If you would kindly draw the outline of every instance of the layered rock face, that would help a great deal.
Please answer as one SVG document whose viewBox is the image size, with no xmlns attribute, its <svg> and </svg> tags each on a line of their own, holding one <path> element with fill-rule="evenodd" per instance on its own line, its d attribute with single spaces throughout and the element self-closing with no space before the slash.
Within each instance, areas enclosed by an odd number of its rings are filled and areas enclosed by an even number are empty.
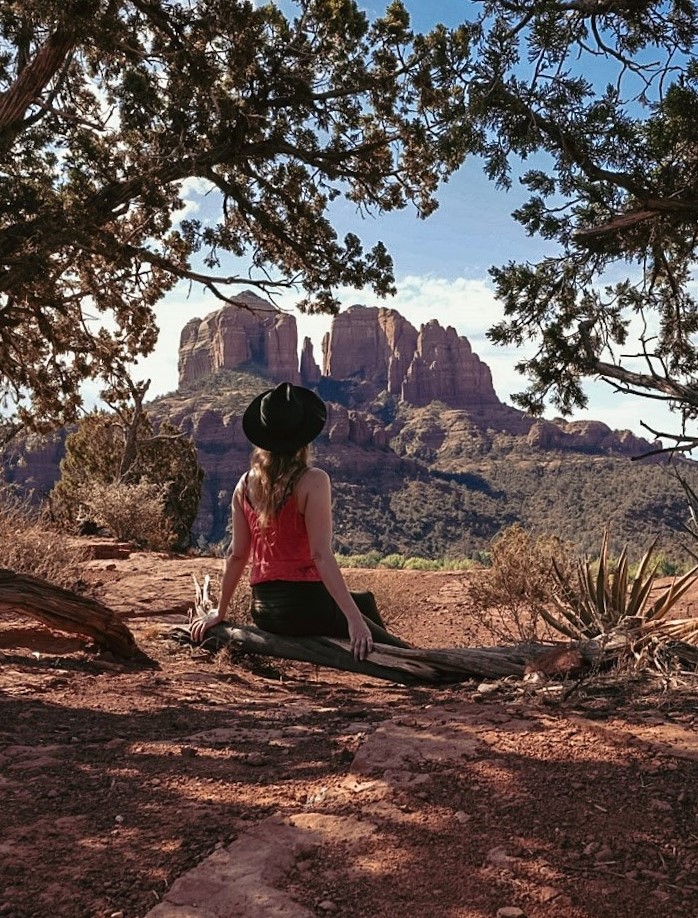
<svg viewBox="0 0 698 918">
<path fill-rule="evenodd" d="M 246 293 L 239 296 L 240 306 L 226 307 L 204 318 L 191 320 L 182 331 L 179 356 L 180 386 L 225 369 L 232 369 L 252 362 L 263 368 L 272 379 L 316 386 L 323 377 L 333 380 L 358 380 L 368 382 L 375 393 L 385 391 L 410 405 L 423 406 L 433 401 L 441 401 L 453 408 L 500 406 L 488 367 L 473 353 L 469 342 L 451 327 L 444 328 L 434 319 L 418 330 L 394 309 L 353 306 L 334 318 L 331 330 L 323 339 L 323 370 L 316 363 L 310 338 L 305 338 L 299 364 L 295 317 L 277 311 L 254 294 Z"/>
<path fill-rule="evenodd" d="M 423 406 L 435 401 L 441 401 L 452 407 L 476 407 L 500 405 L 493 386 L 490 370 L 473 352 L 467 339 L 458 335 L 455 329 L 449 326 L 444 330 L 435 319 L 421 327 L 417 341 L 417 348 L 401 387 L 402 400 L 415 406 Z"/>
<path fill-rule="evenodd" d="M 501 404 L 495 393 L 489 368 L 474 354 L 468 341 L 449 326 L 445 330 L 435 319 L 423 325 L 419 332 L 395 310 L 352 306 L 334 319 L 331 330 L 323 341 L 323 375 L 335 379 L 360 379 L 374 383 L 378 391 L 386 390 L 412 406 L 423 406 L 433 401 L 441 401 L 453 408 L 467 408 Z"/>
<path fill-rule="evenodd" d="M 253 293 L 245 292 L 238 297 L 239 306 L 228 306 L 202 319 L 193 319 L 185 325 L 180 338 L 179 361 L 179 386 L 186 385 L 223 369 L 233 369 L 249 362 L 265 367 L 272 377 L 298 383 L 300 379 L 298 364 L 297 331 L 295 317 L 279 311 Z"/>
</svg>

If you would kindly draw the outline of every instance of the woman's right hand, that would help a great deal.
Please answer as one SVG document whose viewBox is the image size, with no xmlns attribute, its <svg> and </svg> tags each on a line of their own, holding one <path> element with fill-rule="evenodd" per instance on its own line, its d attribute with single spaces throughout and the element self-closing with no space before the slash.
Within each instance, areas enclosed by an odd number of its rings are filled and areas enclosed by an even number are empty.
<svg viewBox="0 0 698 918">
<path fill-rule="evenodd" d="M 190 633 L 192 641 L 201 642 L 208 630 L 223 620 L 223 616 L 220 614 L 219 609 L 214 608 L 205 615 L 194 620 L 190 626 Z"/>
<path fill-rule="evenodd" d="M 370 629 L 362 618 L 358 621 L 349 623 L 349 636 L 352 652 L 355 659 L 360 660 L 364 660 L 373 650 L 373 638 Z"/>
</svg>

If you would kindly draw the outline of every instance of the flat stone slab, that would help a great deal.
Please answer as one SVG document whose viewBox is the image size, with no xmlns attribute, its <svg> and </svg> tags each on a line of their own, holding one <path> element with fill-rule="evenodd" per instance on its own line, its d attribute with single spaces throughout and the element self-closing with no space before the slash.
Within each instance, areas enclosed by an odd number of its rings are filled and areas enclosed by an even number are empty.
<svg viewBox="0 0 698 918">
<path fill-rule="evenodd" d="M 285 819 L 279 816 L 270 817 L 247 831 L 230 845 L 217 851 L 177 880 L 160 903 L 147 913 L 146 918 L 313 918 L 314 914 L 289 898 L 288 893 L 276 887 L 296 861 L 306 857 L 319 846 L 330 839 L 354 843 L 369 837 L 377 829 L 373 825 L 347 817 L 337 817 L 314 813 L 305 813 Z"/>
</svg>

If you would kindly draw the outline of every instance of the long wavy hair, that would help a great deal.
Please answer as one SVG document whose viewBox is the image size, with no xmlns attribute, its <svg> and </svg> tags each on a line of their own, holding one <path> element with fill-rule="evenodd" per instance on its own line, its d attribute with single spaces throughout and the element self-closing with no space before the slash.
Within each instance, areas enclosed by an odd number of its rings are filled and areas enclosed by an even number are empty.
<svg viewBox="0 0 698 918">
<path fill-rule="evenodd" d="M 252 454 L 250 468 L 252 473 L 249 479 L 250 497 L 257 513 L 260 527 L 265 528 L 273 517 L 277 515 L 286 499 L 292 492 L 298 480 L 308 467 L 310 458 L 310 448 L 307 444 L 293 454 L 273 453 L 256 447 Z"/>
</svg>

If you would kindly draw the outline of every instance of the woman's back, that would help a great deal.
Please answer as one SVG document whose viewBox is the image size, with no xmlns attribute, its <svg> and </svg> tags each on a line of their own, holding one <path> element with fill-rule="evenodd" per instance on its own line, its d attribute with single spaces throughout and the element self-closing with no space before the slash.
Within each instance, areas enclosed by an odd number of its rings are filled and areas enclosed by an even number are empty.
<svg viewBox="0 0 698 918">
<path fill-rule="evenodd" d="M 309 493 L 308 487 L 316 476 L 310 473 L 317 471 L 306 468 L 287 482 L 279 503 L 272 514 L 263 521 L 257 508 L 259 491 L 258 479 L 253 470 L 244 477 L 244 500 L 243 507 L 250 531 L 252 542 L 252 564 L 250 576 L 251 585 L 271 580 L 301 581 L 317 581 L 321 579 L 313 561 L 304 515 Z"/>
</svg>

